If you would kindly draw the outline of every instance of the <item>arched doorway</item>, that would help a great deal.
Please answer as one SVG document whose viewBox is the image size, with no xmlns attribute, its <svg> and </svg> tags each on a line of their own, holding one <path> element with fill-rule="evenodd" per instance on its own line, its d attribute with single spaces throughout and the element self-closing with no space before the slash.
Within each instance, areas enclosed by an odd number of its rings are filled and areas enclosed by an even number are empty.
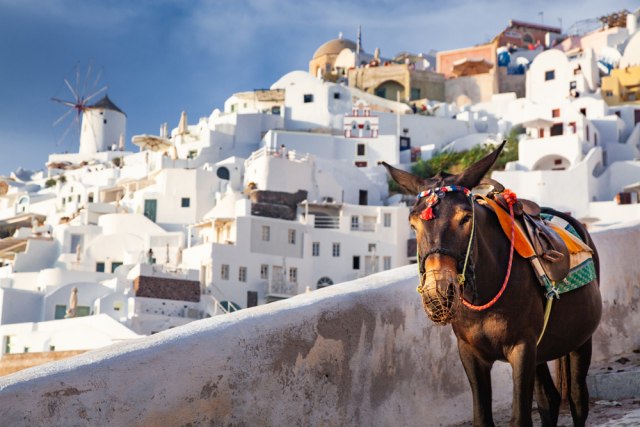
<svg viewBox="0 0 640 427">
<path fill-rule="evenodd" d="M 400 100 L 404 100 L 405 97 L 404 94 L 405 89 L 403 85 L 393 80 L 387 80 L 376 87 L 374 91 L 375 95 L 380 97 L 395 101 L 398 99 L 398 94 L 400 94 Z"/>
</svg>

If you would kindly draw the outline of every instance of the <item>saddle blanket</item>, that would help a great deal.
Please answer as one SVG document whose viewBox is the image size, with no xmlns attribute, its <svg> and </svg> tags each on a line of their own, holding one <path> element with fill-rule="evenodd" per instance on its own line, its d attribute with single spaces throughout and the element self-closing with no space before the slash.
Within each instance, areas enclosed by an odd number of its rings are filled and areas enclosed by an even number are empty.
<svg viewBox="0 0 640 427">
<path fill-rule="evenodd" d="M 578 233 L 573 226 L 563 219 L 552 215 L 543 213 L 540 217 L 557 231 L 560 229 L 566 233 L 559 233 L 566 243 L 565 235 L 571 235 L 573 243 L 579 242 L 588 250 L 576 250 L 570 246 L 570 271 L 566 278 L 561 281 L 555 282 L 552 281 L 543 273 L 539 279 L 544 286 L 547 292 L 547 298 L 555 297 L 559 298 L 559 295 L 579 288 L 595 280 L 597 276 L 591 250 L 580 238 Z"/>
<path fill-rule="evenodd" d="M 592 257 L 592 249 L 582 241 L 574 227 L 562 218 L 547 214 L 541 214 L 542 219 L 552 228 L 556 231 L 565 243 L 570 253 L 570 270 L 567 276 L 563 280 L 555 282 L 549 279 L 541 265 L 529 240 L 526 233 L 516 221 L 513 232 L 515 240 L 514 244 L 516 252 L 524 258 L 530 260 L 541 284 L 545 288 L 547 298 L 558 297 L 559 295 L 579 288 L 589 283 L 597 278 L 595 267 Z M 510 238 L 512 230 L 510 214 L 504 210 L 494 201 L 486 197 L 480 197 L 479 202 L 488 205 L 495 213 L 506 236 Z"/>
</svg>

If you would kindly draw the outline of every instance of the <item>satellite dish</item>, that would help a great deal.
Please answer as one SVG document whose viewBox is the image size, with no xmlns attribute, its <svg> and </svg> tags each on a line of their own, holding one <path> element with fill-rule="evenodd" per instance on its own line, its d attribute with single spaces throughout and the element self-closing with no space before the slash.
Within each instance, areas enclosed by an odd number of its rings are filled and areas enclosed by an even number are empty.
<svg viewBox="0 0 640 427">
<path fill-rule="evenodd" d="M 3 196 L 7 194 L 9 187 L 6 181 L 0 181 L 0 196 Z"/>
</svg>

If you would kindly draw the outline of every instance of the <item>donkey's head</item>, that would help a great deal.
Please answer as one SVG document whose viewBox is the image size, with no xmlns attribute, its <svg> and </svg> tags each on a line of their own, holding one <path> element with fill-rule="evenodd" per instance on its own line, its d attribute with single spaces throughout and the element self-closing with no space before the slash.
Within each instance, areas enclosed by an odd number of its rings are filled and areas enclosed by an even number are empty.
<svg viewBox="0 0 640 427">
<path fill-rule="evenodd" d="M 469 273 L 468 264 L 471 258 L 471 251 L 475 224 L 473 201 L 470 189 L 477 186 L 498 157 L 504 145 L 504 141 L 495 151 L 477 162 L 460 174 L 454 175 L 442 173 L 425 180 L 415 175 L 395 168 L 383 162 L 391 176 L 403 189 L 416 196 L 416 201 L 410 212 L 409 221 L 417 239 L 417 258 L 420 276 L 419 290 L 426 313 L 435 322 L 441 324 L 449 323 L 454 318 L 461 301 L 462 286 Z"/>
</svg>

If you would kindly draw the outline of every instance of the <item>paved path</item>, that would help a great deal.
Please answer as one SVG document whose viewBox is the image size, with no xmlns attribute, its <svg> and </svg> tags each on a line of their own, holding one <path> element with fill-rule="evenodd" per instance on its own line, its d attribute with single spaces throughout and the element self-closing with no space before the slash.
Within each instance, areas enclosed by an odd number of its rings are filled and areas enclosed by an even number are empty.
<svg viewBox="0 0 640 427">
<path fill-rule="evenodd" d="M 617 357 L 613 360 L 592 365 L 588 380 L 590 393 L 592 397 L 589 416 L 587 420 L 587 427 L 640 427 L 640 351 L 621 357 Z M 568 404 L 561 408 L 557 427 L 569 427 L 573 424 Z M 495 412 L 494 419 L 496 426 L 509 426 L 510 410 Z M 541 423 L 534 404 L 532 415 L 534 425 L 539 426 Z M 464 423 L 458 424 L 449 427 L 464 427 L 472 425 L 471 421 Z"/>
</svg>

